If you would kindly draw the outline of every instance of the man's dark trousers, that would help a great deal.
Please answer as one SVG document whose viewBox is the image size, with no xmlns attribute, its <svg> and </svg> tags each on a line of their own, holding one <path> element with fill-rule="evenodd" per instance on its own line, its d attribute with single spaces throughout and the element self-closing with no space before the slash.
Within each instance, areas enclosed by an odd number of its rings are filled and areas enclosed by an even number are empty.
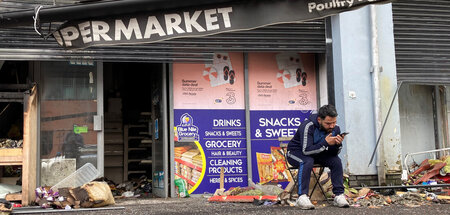
<svg viewBox="0 0 450 215">
<path fill-rule="evenodd" d="M 298 166 L 298 183 L 299 187 L 298 194 L 300 195 L 304 194 L 308 195 L 311 172 L 314 164 L 319 164 L 326 167 L 330 168 L 331 172 L 331 180 L 333 187 L 333 194 L 339 195 L 344 193 L 343 180 L 343 171 L 341 159 L 335 154 L 330 153 L 327 151 L 311 156 L 307 156 L 303 155 L 301 151 L 289 151 L 288 160 L 289 163 L 294 166 Z"/>
</svg>

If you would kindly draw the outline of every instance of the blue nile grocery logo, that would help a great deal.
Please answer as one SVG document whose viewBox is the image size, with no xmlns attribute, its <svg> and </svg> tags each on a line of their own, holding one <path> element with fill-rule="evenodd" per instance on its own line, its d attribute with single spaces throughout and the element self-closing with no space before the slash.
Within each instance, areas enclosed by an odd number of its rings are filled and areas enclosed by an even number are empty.
<svg viewBox="0 0 450 215">
<path fill-rule="evenodd" d="M 177 127 L 177 130 L 179 141 L 198 141 L 199 139 L 198 130 L 199 132 L 198 127 L 194 125 L 194 118 L 187 113 L 184 113 L 180 118 L 180 123 Z"/>
</svg>

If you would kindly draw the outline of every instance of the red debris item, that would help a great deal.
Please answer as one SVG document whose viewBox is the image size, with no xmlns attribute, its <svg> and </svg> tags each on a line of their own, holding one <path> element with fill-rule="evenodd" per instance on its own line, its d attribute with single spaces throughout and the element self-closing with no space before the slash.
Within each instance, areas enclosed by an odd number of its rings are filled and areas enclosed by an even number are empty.
<svg viewBox="0 0 450 215">
<path fill-rule="evenodd" d="M 414 176 L 421 173 L 422 172 L 431 168 L 431 166 L 429 162 L 428 163 L 428 159 L 425 159 L 420 165 L 418 169 L 417 169 L 412 173 L 410 175 Z"/>
<path fill-rule="evenodd" d="M 442 182 L 447 184 L 450 183 L 450 174 L 448 174 L 445 176 L 437 175 L 436 178 L 437 178 L 442 181 Z"/>
<path fill-rule="evenodd" d="M 17 203 L 13 203 L 12 206 L 14 208 L 22 207 L 22 205 Z"/>
<path fill-rule="evenodd" d="M 416 181 L 415 180 L 414 185 L 416 185 L 422 182 L 426 182 L 429 179 L 439 174 L 440 169 L 447 165 L 446 164 L 445 162 L 439 162 L 441 163 L 436 163 L 432 169 L 428 171 L 425 175 Z"/>
<path fill-rule="evenodd" d="M 277 201 L 277 196 L 213 196 L 208 199 L 209 202 L 239 202 L 243 203 L 247 202 L 248 203 L 252 203 L 255 199 L 260 200 L 266 200 L 273 201 Z"/>
</svg>

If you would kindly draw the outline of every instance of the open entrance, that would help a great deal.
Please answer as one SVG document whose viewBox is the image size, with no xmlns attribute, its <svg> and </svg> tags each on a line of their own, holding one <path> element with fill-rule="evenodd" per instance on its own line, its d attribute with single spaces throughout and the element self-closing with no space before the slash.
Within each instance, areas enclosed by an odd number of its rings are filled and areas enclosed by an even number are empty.
<svg viewBox="0 0 450 215">
<path fill-rule="evenodd" d="M 3 192 L 8 191 L 14 193 L 22 190 L 22 184 L 23 162 L 22 158 L 23 152 L 23 143 L 24 107 L 24 93 L 28 87 L 28 62 L 12 61 L 0 61 L 0 186 Z M 0 198 L 7 198 L 7 200 L 21 200 L 20 193 L 12 194 L 5 196 L 5 193 L 0 193 Z M 14 197 L 17 194 L 18 199 Z"/>
<path fill-rule="evenodd" d="M 161 119 L 160 101 L 162 89 L 161 82 L 163 68 L 163 64 L 135 63 L 104 63 L 104 176 L 117 184 L 125 183 L 134 185 L 128 187 L 140 187 L 137 189 L 128 189 L 125 191 L 132 191 L 136 195 L 144 196 L 151 193 L 155 184 L 150 184 L 154 173 L 157 174 L 155 167 L 156 163 L 163 163 L 154 157 L 159 155 L 154 150 L 160 139 L 158 123 Z M 123 192 L 123 189 L 117 192 Z"/>
</svg>

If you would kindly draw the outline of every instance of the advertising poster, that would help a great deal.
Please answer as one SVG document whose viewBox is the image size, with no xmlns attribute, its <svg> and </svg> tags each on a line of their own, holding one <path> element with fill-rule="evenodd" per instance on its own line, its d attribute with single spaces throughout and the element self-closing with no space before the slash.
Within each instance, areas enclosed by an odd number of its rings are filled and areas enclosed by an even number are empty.
<svg viewBox="0 0 450 215">
<path fill-rule="evenodd" d="M 189 193 L 193 194 L 214 193 L 220 186 L 220 175 L 222 167 L 224 171 L 224 183 L 225 189 L 238 186 L 243 187 L 247 186 L 247 160 L 244 88 L 243 59 L 242 53 L 216 53 L 213 64 L 182 64 L 174 63 L 173 68 L 174 98 L 174 135 L 175 179 L 182 178 L 186 183 Z"/>
<path fill-rule="evenodd" d="M 283 53 L 249 53 L 249 89 L 250 111 L 251 143 L 252 161 L 252 180 L 256 183 L 264 183 L 273 182 L 283 184 L 291 179 L 289 174 L 286 169 L 286 164 L 284 158 L 284 152 L 280 147 L 279 137 L 292 137 L 302 122 L 306 120 L 317 107 L 315 62 L 313 54 Z"/>
<path fill-rule="evenodd" d="M 247 163 L 245 121 L 245 112 L 241 110 L 174 110 L 175 123 L 175 176 L 186 180 L 189 193 L 202 194 L 206 192 L 213 193 L 219 188 L 221 167 L 224 167 L 224 181 L 225 189 L 239 186 L 243 187 L 247 186 Z"/>
<path fill-rule="evenodd" d="M 215 53 L 214 59 L 212 64 L 201 64 L 179 63 L 173 63 L 174 109 L 244 109 L 245 106 L 244 93 L 243 53 Z"/>
</svg>

